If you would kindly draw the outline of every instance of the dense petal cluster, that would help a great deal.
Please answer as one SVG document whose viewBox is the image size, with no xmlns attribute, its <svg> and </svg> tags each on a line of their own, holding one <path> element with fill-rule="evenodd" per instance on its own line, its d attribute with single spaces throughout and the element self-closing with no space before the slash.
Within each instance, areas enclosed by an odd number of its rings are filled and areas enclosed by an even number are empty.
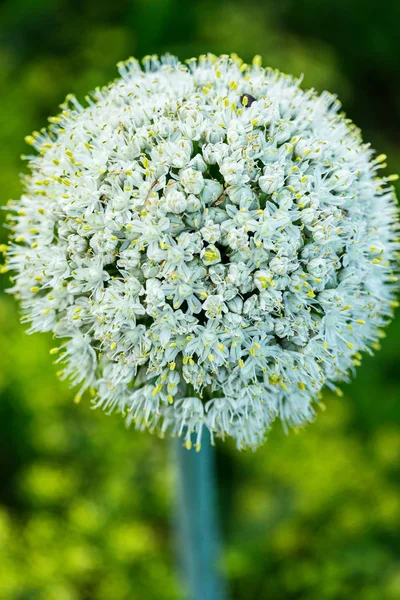
<svg viewBox="0 0 400 600">
<path fill-rule="evenodd" d="M 358 129 L 339 112 L 340 104 L 332 94 L 301 90 L 298 80 L 260 66 L 257 57 L 249 67 L 236 57 L 207 55 L 183 64 L 173 57 L 146 57 L 143 69 L 134 58 L 118 66 L 121 77 L 104 89 L 96 89 L 84 107 L 71 95 L 58 115 L 49 128 L 26 138 L 38 152 L 28 157 L 31 174 L 25 178 L 25 194 L 12 205 L 12 238 L 7 253 L 8 267 L 15 272 L 12 291 L 21 301 L 25 321 L 31 323 L 30 331 L 51 331 L 62 340 L 58 359 L 65 364 L 61 374 L 80 386 L 79 394 L 90 387 L 95 405 L 120 411 L 138 427 L 187 437 L 195 431 L 199 446 L 203 426 L 219 437 L 232 436 L 240 448 L 259 444 L 276 416 L 292 426 L 312 419 L 314 401 L 325 384 L 334 389 L 360 361 L 360 352 L 372 349 L 393 312 L 397 220 L 391 176 L 379 179 L 376 175 L 384 160 L 363 143 Z"/>
</svg>

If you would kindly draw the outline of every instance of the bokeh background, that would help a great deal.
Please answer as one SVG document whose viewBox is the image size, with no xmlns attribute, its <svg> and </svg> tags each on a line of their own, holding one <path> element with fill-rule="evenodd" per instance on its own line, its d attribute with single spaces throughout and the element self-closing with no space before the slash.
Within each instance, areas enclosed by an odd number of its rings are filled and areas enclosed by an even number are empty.
<svg viewBox="0 0 400 600">
<path fill-rule="evenodd" d="M 49 351 L 54 342 L 44 335 L 26 336 L 19 322 L 16 305 L 9 296 L 0 294 L 0 599 L 10 600 L 184 600 L 185 595 L 175 574 L 171 521 L 176 485 L 170 444 L 155 437 L 126 429 L 121 417 L 90 410 L 89 400 L 73 405 L 74 392 L 57 380 Z M 248 62 L 254 54 L 261 54 L 266 64 L 304 77 L 304 86 L 338 92 L 348 115 L 357 123 L 377 151 L 389 154 L 389 172 L 400 172 L 400 4 L 397 0 L 373 1 L 268 0 L 264 2 L 189 0 L 4 0 L 0 5 L 0 199 L 3 204 L 20 194 L 19 172 L 24 169 L 19 156 L 27 150 L 23 136 L 45 125 L 69 91 L 82 98 L 87 91 L 116 77 L 115 62 L 130 56 L 171 51 L 183 59 L 209 51 L 219 53 L 237 52 Z M 400 319 L 393 323 L 376 357 L 366 358 L 353 385 L 343 387 L 343 398 L 326 394 L 315 424 L 286 436 L 277 423 L 266 444 L 256 453 L 238 453 L 230 442 L 217 445 L 220 506 L 225 544 L 221 567 L 228 577 L 232 600 L 395 600 L 400 598 Z M 0 284 L 7 288 L 7 275 Z M 0 240 L 7 241 L 4 228 Z"/>
</svg>

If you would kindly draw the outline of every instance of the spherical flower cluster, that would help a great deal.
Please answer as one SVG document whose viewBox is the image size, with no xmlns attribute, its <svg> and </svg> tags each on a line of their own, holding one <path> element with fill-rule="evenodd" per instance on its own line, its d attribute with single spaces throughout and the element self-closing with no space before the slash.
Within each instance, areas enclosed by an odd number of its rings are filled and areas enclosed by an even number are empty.
<svg viewBox="0 0 400 600">
<path fill-rule="evenodd" d="M 379 179 L 376 175 L 384 160 L 362 142 L 359 130 L 339 112 L 340 104 L 333 95 L 302 90 L 297 79 L 261 67 L 258 56 L 249 67 L 236 57 L 206 55 L 183 64 L 173 57 L 146 57 L 143 69 L 135 58 L 119 65 L 120 78 L 89 96 L 85 107 L 70 95 L 49 128 L 26 138 L 38 152 L 28 157 L 31 174 L 24 178 L 25 194 L 12 205 L 11 242 L 6 252 L 8 268 L 14 271 L 12 292 L 21 300 L 24 321 L 31 323 L 29 332 L 52 331 L 61 341 L 57 359 L 64 364 L 62 376 L 80 386 L 78 397 L 89 387 L 95 406 L 122 412 L 137 428 L 183 436 L 189 448 L 192 434 L 199 449 L 203 426 L 215 437 L 234 437 L 239 448 L 258 446 L 275 417 L 295 427 L 313 418 L 313 405 L 324 385 L 333 389 L 360 363 L 360 352 L 376 347 L 381 329 L 390 319 L 394 303 L 397 216 L 391 176 Z"/>
</svg>

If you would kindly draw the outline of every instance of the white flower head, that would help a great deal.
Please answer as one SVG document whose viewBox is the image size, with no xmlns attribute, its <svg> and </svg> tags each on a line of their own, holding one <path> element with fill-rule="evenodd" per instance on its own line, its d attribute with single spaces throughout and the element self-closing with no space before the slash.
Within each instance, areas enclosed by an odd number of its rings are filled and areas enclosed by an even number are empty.
<svg viewBox="0 0 400 600">
<path fill-rule="evenodd" d="M 335 388 L 360 362 L 362 352 L 376 348 L 381 329 L 391 317 L 394 302 L 398 222 L 391 176 L 378 179 L 377 171 L 385 161 L 362 142 L 359 130 L 339 112 L 340 105 L 333 95 L 302 90 L 297 79 L 261 67 L 257 58 L 250 67 L 235 57 L 206 55 L 185 64 L 170 56 L 145 58 L 143 69 L 135 58 L 119 65 L 121 78 L 93 94 L 85 107 L 70 95 L 49 128 L 26 138 L 37 152 L 28 157 L 31 174 L 24 179 L 25 193 L 11 205 L 11 239 L 6 251 L 7 268 L 13 271 L 11 290 L 21 302 L 24 321 L 30 323 L 30 332 L 52 330 L 61 340 L 57 360 L 65 364 L 63 375 L 80 386 L 78 397 L 90 386 L 94 404 L 108 410 L 116 408 L 140 429 L 185 436 L 189 447 L 191 432 L 196 432 L 198 449 L 204 426 L 219 437 L 233 436 L 239 448 L 259 445 L 275 417 L 295 427 L 313 418 L 313 404 L 324 386 Z"/>
</svg>

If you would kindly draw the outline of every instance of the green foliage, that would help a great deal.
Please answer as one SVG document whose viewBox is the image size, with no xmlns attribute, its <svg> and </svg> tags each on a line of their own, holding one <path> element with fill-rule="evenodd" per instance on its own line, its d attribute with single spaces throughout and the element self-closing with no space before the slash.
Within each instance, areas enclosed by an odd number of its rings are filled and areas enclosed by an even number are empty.
<svg viewBox="0 0 400 600">
<path fill-rule="evenodd" d="M 108 600 L 139 599 L 181 600 L 184 596 L 176 577 L 171 522 L 175 484 L 169 443 L 125 428 L 121 417 L 91 410 L 89 397 L 74 405 L 74 393 L 56 378 L 57 369 L 47 351 L 55 344 L 48 336 L 27 337 L 18 321 L 17 309 L 10 297 L 0 297 L 0 340 L 2 351 L 0 371 L 0 470 L 3 482 L 0 493 L 0 598 L 16 600 Z M 203 52 L 236 52 L 248 60 L 258 52 L 268 64 L 298 75 L 305 73 L 304 85 L 337 91 L 351 117 L 363 128 L 377 150 L 390 155 L 390 173 L 400 169 L 400 150 L 393 122 L 398 121 L 400 110 L 394 99 L 400 82 L 394 74 L 399 57 L 398 28 L 399 4 L 392 3 L 379 13 L 372 2 L 350 3 L 341 0 L 331 5 L 311 0 L 256 3 L 167 0 L 122 1 L 118 3 L 8 0 L 0 6 L 0 115 L 0 187 L 2 204 L 21 193 L 17 175 L 23 169 L 18 155 L 27 151 L 23 136 L 45 125 L 47 115 L 57 113 L 57 106 L 70 90 L 83 97 L 87 90 L 116 76 L 115 63 L 131 54 L 171 51 L 183 58 Z M 400 399 L 398 370 L 400 325 L 394 322 L 379 354 L 368 358 L 342 399 L 325 395 L 326 410 L 318 412 L 316 423 L 297 434 L 285 436 L 277 424 L 264 447 L 256 453 L 237 453 L 231 444 L 218 444 L 218 457 L 221 509 L 226 544 L 223 564 L 234 599 L 340 600 L 353 597 L 359 600 L 394 600 L 400 597 L 399 529 L 400 515 Z"/>
</svg>

